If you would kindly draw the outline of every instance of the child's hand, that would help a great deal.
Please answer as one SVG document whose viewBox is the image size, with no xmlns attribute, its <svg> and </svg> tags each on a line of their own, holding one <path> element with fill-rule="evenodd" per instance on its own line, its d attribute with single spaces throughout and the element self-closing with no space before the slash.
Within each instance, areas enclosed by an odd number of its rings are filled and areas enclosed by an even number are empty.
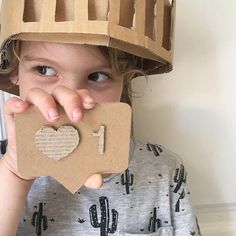
<svg viewBox="0 0 236 236">
<path fill-rule="evenodd" d="M 8 134 L 8 144 L 6 156 L 4 157 L 7 168 L 12 172 L 21 178 L 26 179 L 18 173 L 17 168 L 16 142 L 15 139 L 15 130 L 14 113 L 23 113 L 29 108 L 30 104 L 35 105 L 40 111 L 45 118 L 48 122 L 53 122 L 59 119 L 59 114 L 56 103 L 59 103 L 64 109 L 67 115 L 72 122 L 76 122 L 80 121 L 83 117 L 83 109 L 90 109 L 94 107 L 95 103 L 90 95 L 89 91 L 85 89 L 75 91 L 68 88 L 61 86 L 57 86 L 51 94 L 48 93 L 43 90 L 38 88 L 34 88 L 30 90 L 24 101 L 18 98 L 14 97 L 9 99 L 5 104 L 5 116 L 6 126 Z M 102 174 L 95 174 L 89 178 L 85 184 L 86 187 L 93 188 L 98 188 L 102 186 L 103 182 Z M 37 178 L 33 177 L 29 180 Z"/>
</svg>

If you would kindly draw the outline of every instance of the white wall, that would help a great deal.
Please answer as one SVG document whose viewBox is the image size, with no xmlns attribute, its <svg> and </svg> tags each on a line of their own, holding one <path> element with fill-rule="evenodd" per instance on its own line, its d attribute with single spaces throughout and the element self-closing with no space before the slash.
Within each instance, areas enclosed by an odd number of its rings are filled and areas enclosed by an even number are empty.
<svg viewBox="0 0 236 236">
<path fill-rule="evenodd" d="M 170 148 L 182 156 L 188 169 L 194 203 L 197 207 L 203 224 L 210 221 L 210 217 L 206 216 L 206 212 L 219 216 L 218 223 L 224 221 L 224 228 L 236 227 L 235 215 L 236 203 L 236 104 L 236 18 L 235 14 L 236 0 L 200 0 L 196 1 L 184 0 L 177 0 L 177 15 L 174 72 L 168 74 L 149 77 L 148 85 L 143 79 L 136 79 L 133 84 L 134 90 L 141 91 L 146 86 L 144 97 L 134 99 L 134 113 L 135 133 L 136 137 L 142 140 L 147 140 L 161 144 Z M 213 234 L 208 230 L 208 235 L 217 235 L 212 230 Z M 220 235 L 232 235 L 225 229 L 225 234 Z M 231 226 L 226 226 L 226 217 Z M 208 226 L 217 223 L 213 220 Z M 235 216 L 229 217 L 229 211 Z M 226 216 L 224 220 L 222 210 Z M 232 236 L 236 234 L 235 230 Z"/>
</svg>

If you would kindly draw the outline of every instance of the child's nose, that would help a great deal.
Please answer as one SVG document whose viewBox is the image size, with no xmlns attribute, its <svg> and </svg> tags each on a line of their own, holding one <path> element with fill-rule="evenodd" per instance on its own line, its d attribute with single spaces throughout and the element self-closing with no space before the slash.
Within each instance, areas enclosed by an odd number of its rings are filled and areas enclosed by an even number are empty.
<svg viewBox="0 0 236 236">
<path fill-rule="evenodd" d="M 71 76 L 69 77 L 68 77 L 62 80 L 62 84 L 60 84 L 72 90 L 85 89 L 86 89 L 86 84 L 80 76 Z"/>
</svg>

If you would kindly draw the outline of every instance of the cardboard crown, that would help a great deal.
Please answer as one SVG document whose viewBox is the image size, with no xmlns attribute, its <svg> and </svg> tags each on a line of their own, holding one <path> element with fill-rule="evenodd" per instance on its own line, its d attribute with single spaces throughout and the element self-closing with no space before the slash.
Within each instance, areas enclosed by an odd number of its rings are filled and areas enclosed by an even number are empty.
<svg viewBox="0 0 236 236">
<path fill-rule="evenodd" d="M 144 58 L 143 63 L 143 70 L 148 74 L 152 74 L 168 72 L 172 70 L 173 38 L 175 11 L 175 0 L 2 0 L 0 41 L 1 49 L 1 65 L 3 64 L 6 48 L 12 40 L 20 40 L 43 41 L 64 43 L 87 44 L 112 47 L 135 55 Z M 7 86 L 0 82 L 0 89 L 7 90 Z"/>
</svg>

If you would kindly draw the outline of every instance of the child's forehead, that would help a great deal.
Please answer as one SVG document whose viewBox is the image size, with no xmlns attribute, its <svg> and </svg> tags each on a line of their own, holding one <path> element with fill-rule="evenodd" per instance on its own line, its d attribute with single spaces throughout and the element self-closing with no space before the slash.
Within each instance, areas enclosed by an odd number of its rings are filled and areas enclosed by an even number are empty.
<svg viewBox="0 0 236 236">
<path fill-rule="evenodd" d="M 91 45 L 74 44 L 56 43 L 49 42 L 29 41 L 22 41 L 21 44 L 21 57 L 29 58 L 33 59 L 42 58 L 61 60 L 69 60 L 69 61 L 82 59 L 88 62 L 94 62 L 108 65 L 110 64 L 108 58 L 104 56 L 104 55 L 99 48 L 99 47 Z"/>
</svg>

